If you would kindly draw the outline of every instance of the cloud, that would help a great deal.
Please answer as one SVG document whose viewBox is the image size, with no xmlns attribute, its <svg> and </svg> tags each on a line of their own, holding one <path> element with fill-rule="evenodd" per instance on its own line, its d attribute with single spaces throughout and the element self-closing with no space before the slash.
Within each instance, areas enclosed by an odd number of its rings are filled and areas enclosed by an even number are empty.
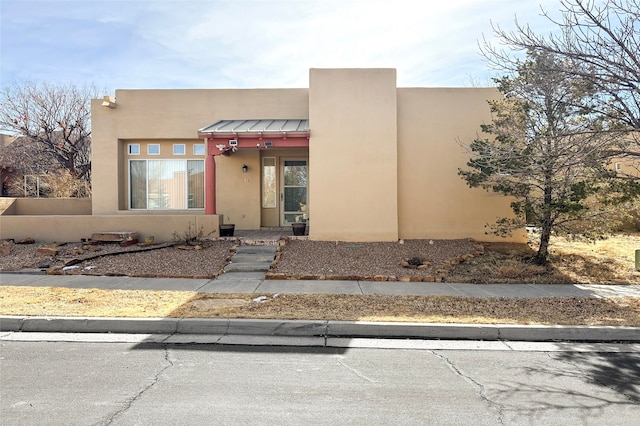
<svg viewBox="0 0 640 426">
<path fill-rule="evenodd" d="M 452 0 L 437 3 L 409 0 L 319 0 L 169 1 L 165 0 L 111 1 L 32 1 L 2 0 L 2 9 L 2 79 L 47 79 L 61 81 L 88 81 L 113 88 L 278 87 L 308 87 L 308 68 L 389 67 L 398 68 L 398 85 L 403 86 L 458 86 L 471 84 L 471 80 L 488 81 L 489 72 L 478 52 L 477 40 L 491 33 L 490 20 L 510 28 L 516 13 L 523 19 L 540 23 L 538 5 L 527 1 L 489 0 Z M 544 0 L 545 5 L 557 7 L 557 0 Z"/>
</svg>

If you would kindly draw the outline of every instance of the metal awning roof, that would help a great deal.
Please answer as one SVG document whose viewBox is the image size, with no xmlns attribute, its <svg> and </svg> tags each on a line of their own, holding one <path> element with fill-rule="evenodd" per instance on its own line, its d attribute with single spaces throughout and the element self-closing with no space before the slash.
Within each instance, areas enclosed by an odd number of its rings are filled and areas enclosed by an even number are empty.
<svg viewBox="0 0 640 426">
<path fill-rule="evenodd" d="M 281 134 L 290 135 L 288 134 L 309 135 L 310 132 L 308 119 L 249 119 L 245 120 L 221 120 L 198 130 L 198 134 L 207 134 L 214 135 L 218 134 L 231 135 L 270 134 L 276 135 Z"/>
</svg>

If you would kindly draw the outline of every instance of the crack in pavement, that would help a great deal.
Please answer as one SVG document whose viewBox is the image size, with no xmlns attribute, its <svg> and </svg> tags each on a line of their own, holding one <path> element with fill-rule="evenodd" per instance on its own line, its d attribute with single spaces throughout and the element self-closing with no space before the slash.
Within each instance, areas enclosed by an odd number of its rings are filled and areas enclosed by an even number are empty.
<svg viewBox="0 0 640 426">
<path fill-rule="evenodd" d="M 429 352 L 443 361 L 448 368 L 455 374 L 474 387 L 476 392 L 480 397 L 483 400 L 492 406 L 495 407 L 498 413 L 498 421 L 503 426 L 504 422 L 503 416 L 504 412 L 504 405 L 490 399 L 487 395 L 485 386 L 473 379 L 454 364 L 449 358 L 444 355 L 440 354 L 433 350 L 427 352 Z"/>
<path fill-rule="evenodd" d="M 370 383 L 377 383 L 372 379 L 368 377 L 354 368 L 348 365 L 341 360 L 338 360 L 337 363 L 342 366 L 344 367 L 353 373 L 358 377 Z"/>
<path fill-rule="evenodd" d="M 140 399 L 147 391 L 157 384 L 161 375 L 174 365 L 174 361 L 169 358 L 169 350 L 167 345 L 163 345 L 164 355 L 164 360 L 167 364 L 157 372 L 149 384 L 139 391 L 132 397 L 127 399 L 124 403 L 124 406 L 119 410 L 112 414 L 106 421 L 97 423 L 96 425 L 112 425 L 116 419 L 130 409 L 136 401 Z"/>
</svg>

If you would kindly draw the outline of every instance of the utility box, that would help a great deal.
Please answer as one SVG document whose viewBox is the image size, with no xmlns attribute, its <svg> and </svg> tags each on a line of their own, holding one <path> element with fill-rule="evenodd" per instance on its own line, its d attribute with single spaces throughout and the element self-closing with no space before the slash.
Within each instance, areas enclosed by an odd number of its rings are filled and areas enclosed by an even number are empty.
<svg viewBox="0 0 640 426">
<path fill-rule="evenodd" d="M 635 269 L 639 271 L 640 271 L 640 248 L 639 248 L 635 250 Z"/>
</svg>

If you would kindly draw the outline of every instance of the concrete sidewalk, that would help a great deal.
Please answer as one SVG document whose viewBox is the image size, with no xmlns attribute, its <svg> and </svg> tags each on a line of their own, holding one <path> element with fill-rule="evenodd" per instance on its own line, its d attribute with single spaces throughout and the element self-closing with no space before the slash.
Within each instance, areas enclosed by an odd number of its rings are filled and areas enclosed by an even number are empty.
<svg viewBox="0 0 640 426">
<path fill-rule="evenodd" d="M 222 344 L 252 343 L 258 339 L 262 344 L 324 346 L 331 339 L 353 339 L 357 338 L 487 340 L 618 342 L 640 342 L 640 328 L 627 327 L 550 326 L 463 324 L 386 323 L 368 322 L 204 319 L 157 318 L 153 319 L 123 318 L 85 318 L 0 316 L 0 340 L 13 340 L 25 338 L 24 332 L 89 333 L 144 333 L 152 335 L 180 336 L 181 341 L 201 341 L 204 334 L 212 342 Z M 72 275 L 48 275 L 28 273 L 0 273 L 0 286 L 25 286 L 138 290 L 165 290 L 222 293 L 247 293 L 251 294 L 288 293 L 376 294 L 393 295 L 444 295 L 478 297 L 507 297 L 526 298 L 549 297 L 640 297 L 640 286 L 607 285 L 495 284 L 471 284 L 408 282 L 268 280 L 261 279 L 259 274 L 233 274 L 233 278 L 223 275 L 215 279 L 140 278 Z"/>
<path fill-rule="evenodd" d="M 143 278 L 120 276 L 60 275 L 49 275 L 29 273 L 14 273 L 0 272 L 0 285 L 11 286 L 63 287 L 72 288 L 93 288 L 111 290 L 156 290 L 189 291 L 208 293 L 245 293 L 258 294 L 281 293 L 354 294 L 408 295 L 443 295 L 477 297 L 510 297 L 521 298 L 554 297 L 640 297 L 640 285 L 554 284 L 472 284 L 450 283 L 412 282 L 342 281 L 304 280 L 264 280 L 262 274 L 251 273 L 222 275 L 215 279 L 153 278 Z"/>
</svg>

